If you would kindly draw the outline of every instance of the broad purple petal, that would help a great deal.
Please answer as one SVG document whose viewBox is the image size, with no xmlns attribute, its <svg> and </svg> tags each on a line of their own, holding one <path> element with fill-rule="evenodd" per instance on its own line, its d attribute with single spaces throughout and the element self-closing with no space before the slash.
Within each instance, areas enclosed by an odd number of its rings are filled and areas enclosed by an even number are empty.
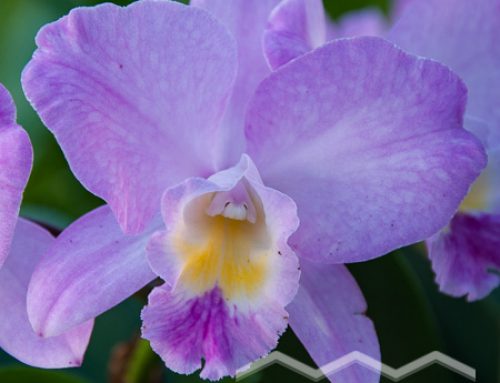
<svg viewBox="0 0 500 383">
<path fill-rule="evenodd" d="M 92 192 L 108 202 L 123 229 L 132 234 L 140 232 L 158 211 L 161 195 L 164 190 L 190 176 L 204 176 L 212 173 L 214 164 L 213 149 L 217 131 L 236 73 L 236 48 L 228 32 L 206 12 L 169 1 L 139 1 L 125 8 L 110 4 L 87 8 L 76 8 L 67 16 L 42 28 L 36 39 L 38 48 L 23 74 L 22 82 L 26 94 L 46 125 L 55 135 L 77 177 Z"/>
<path fill-rule="evenodd" d="M 268 61 L 271 67 L 275 69 L 295 58 L 325 43 L 326 39 L 326 17 L 323 6 L 322 0 L 283 0 L 273 11 L 269 18 L 264 36 L 264 49 Z"/>
<path fill-rule="evenodd" d="M 17 220 L 23 192 L 30 174 L 32 163 L 32 148 L 28 135 L 15 121 L 16 115 L 14 103 L 8 91 L 0 83 L 0 269 L 8 255 Z"/>
<path fill-rule="evenodd" d="M 363 295 L 354 279 L 345 267 L 341 265 L 332 265 L 316 264 L 306 261 L 301 263 L 302 269 L 301 286 L 295 299 L 287 308 L 289 312 L 291 328 L 301 341 L 313 359 L 319 367 L 323 367 L 329 363 L 350 353 L 356 351 L 372 357 L 376 361 L 380 360 L 380 349 L 374 326 L 370 319 L 364 316 L 367 308 Z M 354 364 L 344 369 L 327 375 L 331 382 L 340 383 L 374 383 L 379 382 L 380 375 L 379 371 L 371 370 L 366 367 Z"/>
<path fill-rule="evenodd" d="M 288 316 L 284 308 L 295 296 L 299 281 L 298 259 L 286 242 L 298 225 L 295 205 L 290 198 L 263 185 L 258 172 L 249 158 L 244 155 L 238 165 L 211 176 L 208 180 L 195 178 L 167 191 L 163 199 L 163 209 L 166 231 L 155 234 L 148 248 L 151 267 L 168 283 L 152 292 L 148 305 L 143 312 L 143 336 L 150 341 L 154 350 L 162 357 L 169 368 L 182 373 L 190 373 L 202 367 L 201 360 L 206 360 L 200 376 L 216 380 L 227 375 L 234 375 L 238 369 L 266 354 L 276 346 L 280 334 L 286 329 Z"/>
<path fill-rule="evenodd" d="M 458 213 L 453 219 L 448 227 L 427 241 L 432 266 L 441 291 L 456 297 L 466 296 L 468 301 L 472 301 L 484 298 L 495 288 L 500 284 L 500 215 L 480 214 L 468 214 Z"/>
<path fill-rule="evenodd" d="M 300 250 L 314 248 L 319 251 L 304 253 L 315 260 L 340 263 L 367 260 L 408 244 L 425 239 L 447 224 L 471 185 L 485 165 L 484 149 L 473 136 L 462 128 L 462 118 L 466 100 L 466 88 L 459 78 L 439 63 L 408 55 L 382 39 L 365 37 L 332 42 L 283 66 L 267 78 L 259 87 L 249 109 L 246 128 L 248 152 L 259 168 L 266 184 L 291 196 L 298 205 L 301 226 L 291 239 L 291 245 Z"/>
<path fill-rule="evenodd" d="M 36 264 L 54 240 L 50 233 L 35 224 L 19 219 L 12 244 L 11 254 L 0 273 L 0 305 L 2 309 L 2 319 L 0 323 L 0 348 L 7 352 L 22 362 L 33 366 L 47 368 L 57 368 L 76 367 L 81 365 L 84 354 L 88 344 L 93 325 L 92 321 L 83 324 L 59 336 L 46 339 L 40 337 L 33 330 L 28 319 L 26 308 L 26 295 L 30 278 Z"/>
<path fill-rule="evenodd" d="M 500 0 L 427 0 L 425 1 L 412 1 L 405 8 L 403 15 L 388 36 L 389 39 L 411 53 L 437 60 L 449 66 L 463 78 L 469 90 L 469 98 L 466 114 L 483 120 L 492 126 L 495 137 L 496 145 L 500 145 L 500 110 L 499 106 L 500 94 L 500 45 L 497 40 L 500 33 Z"/>
<path fill-rule="evenodd" d="M 45 337 L 57 335 L 106 311 L 131 295 L 155 278 L 154 273 L 150 270 L 146 257 L 146 245 L 150 235 L 156 227 L 150 227 L 143 234 L 136 236 L 126 236 L 122 232 L 109 208 L 104 206 L 89 213 L 70 225 L 52 244 L 36 268 L 29 286 L 28 297 L 28 309 L 29 317 L 34 329 Z"/>
<path fill-rule="evenodd" d="M 192 0 L 191 5 L 208 11 L 227 27 L 236 40 L 238 47 L 238 73 L 231 97 L 223 119 L 216 152 L 218 153 L 217 170 L 223 169 L 234 165 L 239 159 L 245 148 L 244 129 L 244 117 L 248 103 L 260 81 L 266 77 L 270 71 L 263 52 L 262 42 L 264 30 L 270 13 L 279 0 L 260 0 L 256 1 L 240 0 Z"/>
</svg>

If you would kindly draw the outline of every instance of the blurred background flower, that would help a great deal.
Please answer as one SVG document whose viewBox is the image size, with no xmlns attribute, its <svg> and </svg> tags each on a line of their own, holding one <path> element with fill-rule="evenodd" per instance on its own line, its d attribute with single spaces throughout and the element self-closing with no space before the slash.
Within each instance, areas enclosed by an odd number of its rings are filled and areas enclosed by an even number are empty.
<svg viewBox="0 0 500 383">
<path fill-rule="evenodd" d="M 361 287 L 368 302 L 368 314 L 375 323 L 381 344 L 383 361 L 391 366 L 398 367 L 433 350 L 439 350 L 477 369 L 478 382 L 500 382 L 500 292 L 496 291 L 484 300 L 467 304 L 464 299 L 455 299 L 439 294 L 423 245 L 400 250 L 377 260 L 349 266 Z M 21 72 L 35 50 L 34 37 L 41 26 L 66 14 L 73 7 L 95 5 L 101 1 L 94 0 L 0 0 L 0 80 L 12 93 L 18 108 L 18 122 L 29 132 L 35 151 L 34 169 L 26 191 L 21 214 L 58 230 L 103 203 L 84 189 L 72 175 L 64 158 L 53 137 L 43 125 L 24 97 L 20 83 Z M 61 382 L 200 382 L 199 376 L 181 376 L 165 370 L 163 364 L 151 351 L 147 342 L 139 339 L 139 313 L 146 295 L 139 293 L 117 307 L 98 318 L 84 364 L 80 369 L 60 371 L 46 371 L 24 366 L 0 350 L 0 382 L 56 383 Z M 356 10 L 370 8 L 379 10 L 389 22 L 394 7 L 389 0 L 325 0 L 325 6 L 331 17 L 337 21 Z M 405 383 L 429 382 L 452 383 L 466 382 L 468 380 L 436 365 L 404 380 Z M 307 382 L 305 378 L 276 365 L 243 380 L 249 383 L 278 381 L 295 382 Z M 312 366 L 312 360 L 289 329 L 280 342 L 278 349 Z M 126 6 L 130 1 L 112 1 Z"/>
</svg>

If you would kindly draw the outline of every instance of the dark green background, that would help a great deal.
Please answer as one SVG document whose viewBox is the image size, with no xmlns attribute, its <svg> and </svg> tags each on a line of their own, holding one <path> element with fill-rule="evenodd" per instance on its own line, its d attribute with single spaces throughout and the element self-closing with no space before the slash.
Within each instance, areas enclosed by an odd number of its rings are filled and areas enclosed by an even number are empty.
<svg viewBox="0 0 500 383">
<path fill-rule="evenodd" d="M 379 335 L 384 362 L 396 368 L 434 350 L 439 350 L 477 369 L 478 381 L 487 383 L 500 382 L 500 295 L 498 291 L 483 301 L 469 304 L 462 300 L 449 298 L 438 293 L 423 246 L 399 251 L 377 260 L 350 266 L 363 290 L 369 305 L 368 313 L 374 321 Z M 20 74 L 35 48 L 34 36 L 41 26 L 62 16 L 75 6 L 92 5 L 101 2 L 89 0 L 0 0 L 0 81 L 13 93 L 18 109 L 18 121 L 29 131 L 35 150 L 34 169 L 26 192 L 22 212 L 24 216 L 62 228 L 82 214 L 102 203 L 84 190 L 71 174 L 62 154 L 51 135 L 44 127 L 25 99 L 20 86 Z M 143 383 L 162 375 L 165 382 L 197 382 L 201 380 L 195 376 L 185 377 L 166 371 L 143 342 L 139 345 L 129 363 L 116 363 L 117 355 L 136 339 L 140 325 L 139 314 L 144 298 L 133 297 L 97 319 L 94 333 L 82 368 L 63 371 L 43 371 L 24 366 L 0 351 L 0 382 L 58 383 L 71 382 L 104 382 L 108 380 L 110 367 L 118 365 L 126 368 L 130 383 Z M 388 15 L 391 3 L 386 0 L 327 0 L 325 3 L 330 14 L 336 19 L 348 11 L 366 6 L 378 6 Z M 436 365 L 404 380 L 405 383 L 459 383 L 469 381 Z M 278 366 L 274 366 L 242 382 L 303 382 L 307 380 Z M 312 363 L 307 353 L 289 330 L 280 341 L 279 349 L 308 363 Z M 114 1 L 123 4 L 128 1 Z"/>
</svg>

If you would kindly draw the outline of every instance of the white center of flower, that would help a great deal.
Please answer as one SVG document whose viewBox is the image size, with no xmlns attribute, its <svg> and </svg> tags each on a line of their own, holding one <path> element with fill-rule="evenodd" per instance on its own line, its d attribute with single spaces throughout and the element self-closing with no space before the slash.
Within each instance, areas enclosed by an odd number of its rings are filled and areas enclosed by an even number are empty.
<svg viewBox="0 0 500 383">
<path fill-rule="evenodd" d="M 235 204 L 231 202 L 226 202 L 222 214 L 224 217 L 236 220 L 241 220 L 239 221 L 247 220 L 248 216 L 248 206 L 246 203 L 240 204 Z"/>
</svg>

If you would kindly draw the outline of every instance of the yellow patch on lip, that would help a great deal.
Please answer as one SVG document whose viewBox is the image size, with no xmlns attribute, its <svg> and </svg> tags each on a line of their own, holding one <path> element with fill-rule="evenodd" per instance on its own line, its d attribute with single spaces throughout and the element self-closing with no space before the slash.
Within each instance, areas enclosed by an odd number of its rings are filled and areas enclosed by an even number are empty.
<svg viewBox="0 0 500 383">
<path fill-rule="evenodd" d="M 240 298 L 254 298 L 261 290 L 268 274 L 270 263 L 269 257 L 271 253 L 263 222 L 252 223 L 246 220 L 237 220 L 218 215 L 213 217 L 209 217 L 203 226 L 202 237 L 195 242 L 189 240 L 189 234 L 185 228 L 173 239 L 173 247 L 180 256 L 183 263 L 182 271 L 176 286 L 181 286 L 198 295 L 210 290 L 217 285 L 222 291 L 225 298 L 230 300 Z"/>
</svg>

